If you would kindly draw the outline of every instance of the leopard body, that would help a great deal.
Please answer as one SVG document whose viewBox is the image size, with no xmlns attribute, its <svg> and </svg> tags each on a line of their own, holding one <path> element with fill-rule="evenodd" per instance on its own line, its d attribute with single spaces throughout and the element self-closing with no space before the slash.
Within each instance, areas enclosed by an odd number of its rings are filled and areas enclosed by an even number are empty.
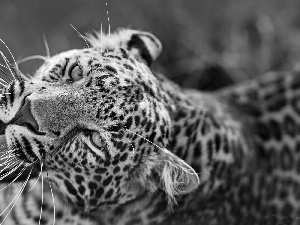
<svg viewBox="0 0 300 225">
<path fill-rule="evenodd" d="M 46 60 L 30 81 L 18 78 L 7 85 L 3 90 L 2 107 L 0 111 L 0 118 L 5 127 L 5 133 L 8 145 L 28 169 L 26 173 L 32 168 L 41 168 L 42 172 L 37 181 L 28 176 L 28 183 L 12 183 L 0 193 L 0 212 L 4 211 L 16 195 L 20 197 L 8 215 L 8 210 L 1 214 L 0 219 L 10 225 L 25 224 L 127 224 L 203 224 L 208 225 L 221 224 L 295 224 L 300 221 L 300 141 L 299 137 L 300 105 L 300 74 L 296 71 L 285 73 L 270 73 L 258 79 L 214 92 L 203 92 L 181 88 L 160 74 L 152 72 L 149 67 L 161 51 L 161 44 L 151 33 L 124 29 L 110 35 L 87 36 L 92 48 L 64 52 Z M 30 122 L 23 113 L 25 107 L 30 113 Z"/>
</svg>

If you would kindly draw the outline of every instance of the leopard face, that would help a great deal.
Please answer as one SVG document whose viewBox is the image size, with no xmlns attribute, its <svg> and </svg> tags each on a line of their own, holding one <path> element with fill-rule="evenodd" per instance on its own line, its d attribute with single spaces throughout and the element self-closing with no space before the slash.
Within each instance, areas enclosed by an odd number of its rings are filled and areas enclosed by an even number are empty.
<svg viewBox="0 0 300 225">
<path fill-rule="evenodd" d="M 171 141 L 173 101 L 148 67 L 161 51 L 161 44 L 154 36 L 148 33 L 131 30 L 120 30 L 114 34 L 101 37 L 96 35 L 87 37 L 93 47 L 85 49 L 67 51 L 47 59 L 30 81 L 17 79 L 13 81 L 3 89 L 4 97 L 2 101 L 3 106 L 0 110 L 1 130 L 5 133 L 8 147 L 27 165 L 40 164 L 47 175 L 56 185 L 60 191 L 72 201 L 74 205 L 87 211 L 97 210 L 100 206 L 116 206 L 137 197 L 142 191 L 147 190 L 153 191 L 159 188 L 163 189 L 171 196 L 175 193 L 192 191 L 198 184 L 197 175 L 193 174 L 190 167 L 166 149 Z"/>
</svg>

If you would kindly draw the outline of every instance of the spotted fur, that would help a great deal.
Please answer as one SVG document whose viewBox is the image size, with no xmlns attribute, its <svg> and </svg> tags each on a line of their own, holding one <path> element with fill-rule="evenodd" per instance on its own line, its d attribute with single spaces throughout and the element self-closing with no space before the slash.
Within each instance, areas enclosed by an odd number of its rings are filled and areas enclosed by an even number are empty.
<svg viewBox="0 0 300 225">
<path fill-rule="evenodd" d="M 260 79 L 213 93 L 202 93 L 195 90 L 183 90 L 160 74 L 152 72 L 149 67 L 161 52 L 161 44 L 151 33 L 124 29 L 110 35 L 95 34 L 87 36 L 92 48 L 67 51 L 47 59 L 30 81 L 15 80 L 4 88 L 2 102 L 0 117 L 4 127 L 8 145 L 29 169 L 42 168 L 42 177 L 30 191 L 35 179 L 30 180 L 27 185 L 13 184 L 2 193 L 0 208 L 2 212 L 20 189 L 24 189 L 12 211 L 3 224 L 52 224 L 55 216 L 55 224 L 122 224 L 126 225 L 141 224 L 255 224 L 298 223 L 297 217 L 300 213 L 300 165 L 299 152 L 300 81 L 298 72 L 268 74 Z M 0 219 L 4 220 L 6 214 L 2 213 Z"/>
</svg>

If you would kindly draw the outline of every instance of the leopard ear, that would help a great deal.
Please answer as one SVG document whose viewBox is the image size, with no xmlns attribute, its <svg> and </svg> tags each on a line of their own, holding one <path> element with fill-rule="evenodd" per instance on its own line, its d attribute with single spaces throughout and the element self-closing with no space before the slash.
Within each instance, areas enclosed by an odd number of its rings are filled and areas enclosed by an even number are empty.
<svg viewBox="0 0 300 225">
<path fill-rule="evenodd" d="M 130 52 L 138 59 L 145 62 L 149 67 L 155 59 L 159 56 L 162 50 L 162 46 L 159 40 L 153 35 L 151 33 L 138 31 L 134 31 L 130 37 L 129 41 L 127 43 L 127 48 L 129 52 Z"/>
<path fill-rule="evenodd" d="M 105 34 L 100 31 L 98 32 L 90 33 L 85 35 L 85 39 L 92 45 L 92 47 L 103 51 L 111 49 L 119 48 L 120 47 L 125 48 L 135 57 L 139 60 L 145 62 L 149 67 L 155 59 L 160 55 L 162 48 L 161 42 L 151 33 L 128 29 L 123 28 L 119 28 L 117 31 L 111 34 Z"/>
<path fill-rule="evenodd" d="M 158 175 L 160 182 L 159 187 L 167 193 L 170 202 L 174 201 L 176 195 L 180 195 L 190 193 L 198 187 L 200 183 L 199 177 L 195 170 L 183 160 L 178 157 L 166 149 L 164 148 L 157 165 L 153 168 L 155 173 Z"/>
</svg>

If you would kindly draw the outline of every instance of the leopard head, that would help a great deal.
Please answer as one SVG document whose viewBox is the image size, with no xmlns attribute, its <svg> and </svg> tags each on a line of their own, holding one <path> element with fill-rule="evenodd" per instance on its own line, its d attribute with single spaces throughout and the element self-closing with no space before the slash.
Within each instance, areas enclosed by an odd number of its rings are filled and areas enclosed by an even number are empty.
<svg viewBox="0 0 300 225">
<path fill-rule="evenodd" d="M 176 195 L 190 192 L 198 186 L 199 180 L 193 169 L 182 160 L 169 151 L 168 147 L 172 138 L 172 114 L 175 109 L 174 101 L 163 88 L 158 79 L 154 76 L 149 67 L 161 52 L 161 44 L 158 39 L 149 33 L 125 29 L 121 29 L 115 33 L 107 35 L 97 33 L 86 37 L 91 44 L 91 48 L 73 50 L 64 52 L 47 59 L 31 80 L 14 80 L 3 89 L 2 107 L 0 108 L 1 132 L 5 132 L 8 147 L 23 161 L 25 165 L 41 164 L 48 176 L 56 185 L 61 192 L 66 196 L 78 207 L 83 208 L 87 211 L 92 211 L 102 206 L 116 206 L 126 202 L 138 196 L 142 191 L 153 191 L 160 189 L 166 192 L 167 196 L 171 199 Z"/>
</svg>

